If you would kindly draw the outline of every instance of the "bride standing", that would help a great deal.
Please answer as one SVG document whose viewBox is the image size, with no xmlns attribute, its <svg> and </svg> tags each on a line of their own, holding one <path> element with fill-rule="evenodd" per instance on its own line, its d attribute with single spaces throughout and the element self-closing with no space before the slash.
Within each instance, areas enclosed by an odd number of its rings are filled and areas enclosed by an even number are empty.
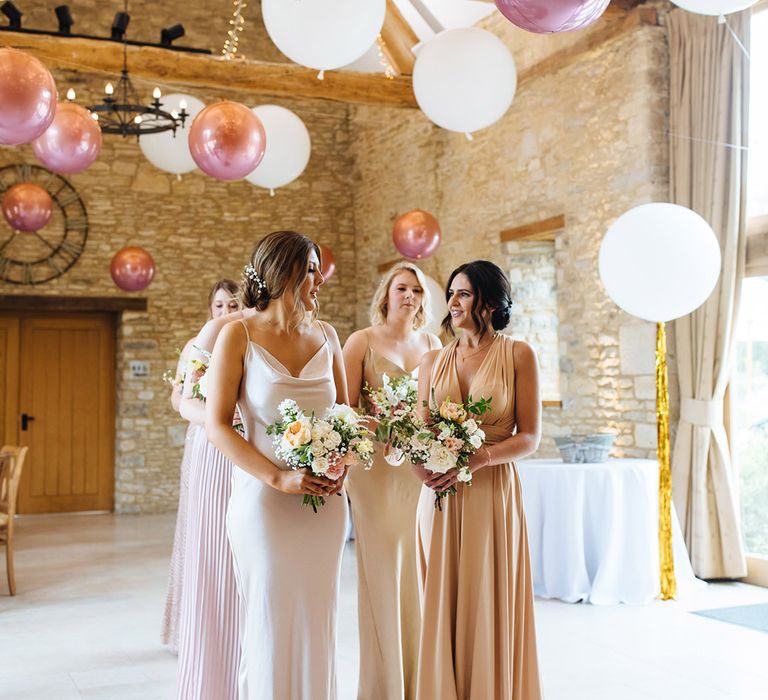
<svg viewBox="0 0 768 700">
<path fill-rule="evenodd" d="M 219 335 L 211 360 L 206 424 L 209 440 L 236 464 L 227 522 L 241 604 L 241 657 L 239 677 L 240 700 L 334 700 L 336 696 L 335 648 L 338 588 L 347 517 L 346 497 L 332 497 L 343 489 L 343 478 L 334 484 L 305 470 L 290 470 L 277 457 L 265 427 L 279 419 L 278 405 L 291 397 L 305 410 L 321 413 L 336 402 L 347 403 L 347 390 L 341 348 L 335 331 L 329 324 L 316 320 L 318 288 L 323 284 L 318 246 L 302 234 L 280 230 L 259 241 L 245 270 L 244 304 L 256 310 L 252 317 L 228 324 Z M 302 494 L 326 496 L 326 504 L 316 512 L 302 505 Z M 231 430 L 231 416 L 237 403 L 245 426 L 245 439 Z"/>
</svg>

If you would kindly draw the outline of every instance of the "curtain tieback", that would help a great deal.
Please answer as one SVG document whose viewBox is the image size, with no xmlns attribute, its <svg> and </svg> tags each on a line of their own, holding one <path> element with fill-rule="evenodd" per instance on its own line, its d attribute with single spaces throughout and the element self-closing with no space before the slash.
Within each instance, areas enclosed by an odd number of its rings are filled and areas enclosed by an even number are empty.
<svg viewBox="0 0 768 700">
<path fill-rule="evenodd" d="M 711 427 L 711 428 L 723 425 L 723 399 L 705 400 L 700 400 L 689 398 L 683 398 L 681 402 L 680 414 L 681 418 L 696 426 Z"/>
</svg>

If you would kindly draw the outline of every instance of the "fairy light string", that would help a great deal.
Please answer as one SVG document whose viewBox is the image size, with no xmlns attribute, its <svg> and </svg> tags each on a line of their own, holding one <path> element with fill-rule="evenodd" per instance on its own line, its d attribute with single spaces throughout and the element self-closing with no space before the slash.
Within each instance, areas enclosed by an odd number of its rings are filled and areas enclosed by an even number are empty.
<svg viewBox="0 0 768 700">
<path fill-rule="evenodd" d="M 233 60 L 240 57 L 237 56 L 240 35 L 244 29 L 245 21 L 243 14 L 244 9 L 247 7 L 247 3 L 242 0 L 234 0 L 232 17 L 229 22 L 230 28 L 227 32 L 227 38 L 222 49 L 222 56 L 224 60 Z"/>
</svg>

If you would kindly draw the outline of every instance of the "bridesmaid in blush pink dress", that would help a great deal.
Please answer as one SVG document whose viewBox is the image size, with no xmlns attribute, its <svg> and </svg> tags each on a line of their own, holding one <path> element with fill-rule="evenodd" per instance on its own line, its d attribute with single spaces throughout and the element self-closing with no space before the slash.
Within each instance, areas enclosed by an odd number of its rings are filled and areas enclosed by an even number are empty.
<svg viewBox="0 0 768 700">
<path fill-rule="evenodd" d="M 180 469 L 179 496 L 176 525 L 169 571 L 168 588 L 161 632 L 161 640 L 173 653 L 178 654 L 178 648 L 186 539 L 189 480 L 189 465 L 191 446 L 195 439 L 195 433 L 203 427 L 189 421 L 186 433 L 183 454 Z M 239 288 L 234 281 L 224 278 L 217 281 L 212 287 L 208 298 L 209 318 L 216 318 L 239 309 Z M 174 410 L 179 411 L 187 365 L 194 342 L 194 338 L 187 342 L 178 360 L 171 398 L 171 403 Z"/>
<path fill-rule="evenodd" d="M 241 657 L 239 675 L 240 700 L 336 700 L 336 620 L 341 561 L 346 532 L 347 506 L 343 493 L 344 477 L 333 483 L 306 470 L 290 470 L 276 455 L 265 427 L 279 419 L 279 403 L 291 397 L 304 409 L 322 413 L 336 402 L 347 403 L 347 392 L 340 343 L 331 325 L 313 319 L 317 312 L 317 293 L 322 281 L 319 250 L 311 240 L 295 232 L 281 231 L 266 236 L 257 246 L 246 269 L 245 301 L 256 309 L 251 317 L 225 327 L 218 340 L 211 361 L 206 427 L 212 442 L 234 462 L 233 488 L 227 519 L 241 603 Z M 245 422 L 246 438 L 233 434 L 227 423 L 236 402 Z M 323 496 L 326 504 L 315 511 L 302 505 L 302 494 Z"/>
<path fill-rule="evenodd" d="M 231 487 L 233 464 L 207 439 L 205 429 L 201 427 L 195 434 L 190 450 L 190 470 L 185 555 L 180 628 L 179 659 L 177 670 L 177 700 L 234 700 L 237 696 L 237 660 L 239 656 L 239 612 L 232 557 L 226 535 L 225 518 Z M 195 340 L 192 358 L 207 364 L 207 354 L 212 348 L 218 334 L 226 324 L 250 314 L 252 310 L 246 309 L 208 321 Z M 206 393 L 207 402 L 193 396 L 193 387 L 200 379 L 199 373 L 188 369 L 180 409 L 183 417 L 203 427 L 211 395 L 210 388 Z M 232 414 L 229 421 L 229 431 L 235 434 Z"/>
</svg>

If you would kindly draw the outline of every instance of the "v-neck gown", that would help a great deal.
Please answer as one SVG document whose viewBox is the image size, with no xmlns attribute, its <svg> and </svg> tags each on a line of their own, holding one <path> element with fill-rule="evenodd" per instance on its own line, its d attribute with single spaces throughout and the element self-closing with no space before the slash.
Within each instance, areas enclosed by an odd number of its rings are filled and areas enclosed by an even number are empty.
<svg viewBox="0 0 768 700">
<path fill-rule="evenodd" d="M 241 604 L 241 659 L 239 671 L 239 700 L 336 700 L 336 645 L 337 605 L 342 555 L 346 535 L 347 505 L 345 496 L 330 496 L 316 514 L 302 503 L 302 496 L 281 493 L 236 466 L 233 471 L 233 486 L 227 516 L 227 528 L 235 564 L 235 572 Z M 249 339 L 238 406 L 245 425 L 246 439 L 281 469 L 289 468 L 276 457 L 271 437 L 266 434 L 266 426 L 280 418 L 278 408 L 283 399 L 292 398 L 305 410 L 322 413 L 335 402 L 336 394 L 332 368 L 332 354 L 328 340 L 295 377 L 272 355 Z"/>
<path fill-rule="evenodd" d="M 419 649 L 418 700 L 538 700 L 541 696 L 535 634 L 532 578 L 520 481 L 513 463 L 487 467 L 475 473 L 471 485 L 457 483 L 457 494 L 444 498 L 442 511 L 434 509 L 434 492 L 423 485 L 418 506 L 418 534 L 419 574 L 423 615 Z M 513 339 L 501 334 L 496 337 L 468 389 L 475 399 L 492 397 L 491 411 L 481 417 L 488 444 L 499 442 L 511 435 L 515 427 L 515 409 Z M 436 358 L 431 378 L 437 402 L 462 397 L 458 377 L 456 351 L 457 340 L 445 347 Z"/>
<path fill-rule="evenodd" d="M 360 649 L 359 700 L 414 700 L 416 691 L 416 668 L 420 619 L 415 544 L 416 513 L 421 483 L 413 473 L 409 461 L 398 467 L 390 466 L 382 456 L 383 445 L 377 443 L 373 466 L 370 470 L 351 470 L 347 480 L 354 524 L 358 579 L 358 610 Z M 376 390 L 381 386 L 384 372 L 392 377 L 410 374 L 369 346 L 363 363 L 363 381 Z M 361 405 L 365 405 L 365 398 L 361 395 Z"/>
</svg>

